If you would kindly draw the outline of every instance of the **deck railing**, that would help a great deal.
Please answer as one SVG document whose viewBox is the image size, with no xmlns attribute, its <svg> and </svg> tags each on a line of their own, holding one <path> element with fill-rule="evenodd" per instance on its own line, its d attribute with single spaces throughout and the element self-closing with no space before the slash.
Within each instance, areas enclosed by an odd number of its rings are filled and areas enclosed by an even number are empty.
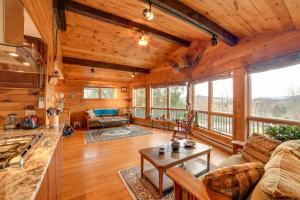
<svg viewBox="0 0 300 200">
<path fill-rule="evenodd" d="M 248 119 L 248 136 L 250 136 L 254 133 L 257 133 L 264 134 L 267 127 L 268 128 L 269 126 L 280 125 L 290 125 L 299 126 L 300 128 L 300 123 L 299 121 L 295 121 L 280 119 L 274 119 L 261 117 L 257 117 L 249 116 Z"/>
<path fill-rule="evenodd" d="M 151 117 L 154 118 L 161 118 L 164 114 L 166 118 L 172 120 L 170 121 L 174 121 L 178 119 L 185 119 L 185 118 L 187 114 L 187 110 L 183 109 L 163 108 L 151 108 Z"/>
<path fill-rule="evenodd" d="M 213 112 L 211 116 L 212 126 L 212 130 L 231 136 L 233 132 L 233 116 L 232 114 L 222 113 L 217 113 Z"/>
<path fill-rule="evenodd" d="M 197 121 L 196 119 L 197 124 L 200 128 L 204 128 L 210 130 L 227 135 L 230 135 L 230 137 L 233 133 L 233 114 L 223 113 L 213 112 L 201 111 L 197 111 Z"/>
</svg>

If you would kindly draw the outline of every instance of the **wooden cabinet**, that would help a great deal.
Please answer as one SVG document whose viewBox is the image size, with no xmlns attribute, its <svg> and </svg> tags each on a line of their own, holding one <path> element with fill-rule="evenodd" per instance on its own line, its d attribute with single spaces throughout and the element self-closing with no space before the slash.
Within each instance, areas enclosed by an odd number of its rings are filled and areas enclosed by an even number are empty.
<svg viewBox="0 0 300 200">
<path fill-rule="evenodd" d="M 54 200 L 59 199 L 59 190 L 61 183 L 62 172 L 63 160 L 63 148 L 62 135 L 58 142 L 56 149 L 54 153 L 51 161 L 48 167 L 47 173 L 46 173 L 36 197 L 35 200 Z"/>
<path fill-rule="evenodd" d="M 0 87 L 11 88 L 42 88 L 44 84 L 44 75 L 40 74 L 32 73 L 23 73 L 8 71 L 0 71 Z"/>
</svg>

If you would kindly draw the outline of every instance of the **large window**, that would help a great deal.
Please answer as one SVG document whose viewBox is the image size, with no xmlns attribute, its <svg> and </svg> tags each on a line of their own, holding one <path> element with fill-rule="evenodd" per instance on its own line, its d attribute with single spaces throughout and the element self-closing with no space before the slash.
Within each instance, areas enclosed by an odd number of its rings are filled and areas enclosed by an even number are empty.
<svg viewBox="0 0 300 200">
<path fill-rule="evenodd" d="M 213 86 L 213 111 L 215 112 L 232 113 L 233 111 L 233 79 L 231 78 L 227 78 L 229 79 L 225 79 L 217 80 L 212 82 Z"/>
<path fill-rule="evenodd" d="M 185 118 L 187 113 L 186 109 L 187 99 L 187 86 L 180 86 L 176 85 L 178 86 L 169 86 L 169 119 L 174 120 L 179 119 L 183 119 Z"/>
<path fill-rule="evenodd" d="M 187 99 L 187 86 L 183 85 L 177 85 L 175 86 L 155 87 L 151 88 L 151 117 L 154 118 L 161 118 L 163 117 L 171 120 L 174 121 L 178 119 L 183 119 L 185 118 L 187 113 L 186 109 Z"/>
<path fill-rule="evenodd" d="M 151 91 L 151 114 L 152 118 L 156 118 L 167 117 L 167 110 L 168 104 L 167 87 L 159 87 L 155 88 L 152 88 Z"/>
<path fill-rule="evenodd" d="M 208 128 L 208 112 L 207 114 L 208 109 L 208 105 L 209 101 L 208 96 L 208 82 L 203 82 L 205 83 L 201 83 L 194 85 L 194 110 L 197 110 L 197 124 L 202 127 L 207 128 Z"/>
<path fill-rule="evenodd" d="M 295 65 L 289 67 L 257 73 L 250 74 L 251 86 L 251 96 L 250 115 L 252 116 L 270 118 L 277 118 L 291 120 L 295 120 L 300 121 L 300 77 L 299 79 L 300 71 L 300 65 Z"/>
<path fill-rule="evenodd" d="M 133 113 L 135 117 L 145 118 L 145 114 L 146 98 L 146 92 L 145 88 L 138 88 L 133 90 Z"/>
<path fill-rule="evenodd" d="M 194 108 L 197 112 L 197 125 L 200 127 L 220 133 L 228 135 L 232 135 L 233 111 L 233 78 L 228 78 L 226 79 L 217 80 L 196 84 L 194 86 Z"/>
<path fill-rule="evenodd" d="M 84 87 L 83 90 L 83 98 L 86 99 L 116 99 L 117 97 L 116 88 L 100 87 Z"/>
</svg>

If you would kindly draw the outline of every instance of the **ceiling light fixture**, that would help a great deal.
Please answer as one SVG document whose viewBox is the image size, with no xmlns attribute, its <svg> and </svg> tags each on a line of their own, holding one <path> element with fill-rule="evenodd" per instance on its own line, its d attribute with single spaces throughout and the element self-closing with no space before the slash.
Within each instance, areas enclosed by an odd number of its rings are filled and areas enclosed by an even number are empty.
<svg viewBox="0 0 300 200">
<path fill-rule="evenodd" d="M 10 56 L 14 57 L 18 57 L 20 56 L 16 53 L 8 53 Z"/>
<path fill-rule="evenodd" d="M 147 8 L 143 10 L 143 15 L 146 19 L 150 21 L 151 20 L 154 18 L 154 15 L 152 11 L 152 4 L 153 3 L 149 2 L 149 9 L 147 9 Z"/>
<path fill-rule="evenodd" d="M 131 76 L 133 79 L 135 77 L 135 73 L 133 72 Z"/>
<path fill-rule="evenodd" d="M 211 40 L 211 44 L 212 46 L 216 46 L 218 42 L 217 41 L 217 35 L 213 34 Z"/>
<path fill-rule="evenodd" d="M 91 73 L 95 73 L 95 69 L 93 67 L 90 69 Z"/>
<path fill-rule="evenodd" d="M 26 62 L 21 63 L 26 66 L 30 66 L 30 63 Z"/>
<path fill-rule="evenodd" d="M 147 38 L 145 38 L 147 37 L 142 34 L 138 42 L 139 45 L 142 46 L 147 46 L 148 42 Z"/>
</svg>

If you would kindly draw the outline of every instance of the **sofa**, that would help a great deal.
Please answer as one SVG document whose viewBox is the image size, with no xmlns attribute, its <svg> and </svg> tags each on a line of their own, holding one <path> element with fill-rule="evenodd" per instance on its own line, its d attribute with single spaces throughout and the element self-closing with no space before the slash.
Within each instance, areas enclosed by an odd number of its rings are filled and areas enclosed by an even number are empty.
<svg viewBox="0 0 300 200">
<path fill-rule="evenodd" d="M 103 129 L 103 126 L 106 127 L 120 126 L 120 124 L 129 123 L 128 118 L 125 114 L 122 109 L 119 109 L 111 108 L 109 109 L 91 109 L 86 111 L 86 115 L 85 115 L 87 127 L 87 129 L 94 128 L 102 127 Z"/>
<path fill-rule="evenodd" d="M 243 199 L 256 200 L 287 199 L 300 199 L 300 140 L 294 140 L 281 143 L 257 134 L 253 134 L 246 143 L 238 142 L 237 145 L 243 148 L 240 154 L 236 154 L 223 161 L 216 169 L 203 175 L 199 178 L 196 178 L 181 168 L 177 167 L 167 170 L 167 175 L 173 180 L 175 189 L 174 196 L 174 200 L 188 199 L 211 200 Z"/>
</svg>

